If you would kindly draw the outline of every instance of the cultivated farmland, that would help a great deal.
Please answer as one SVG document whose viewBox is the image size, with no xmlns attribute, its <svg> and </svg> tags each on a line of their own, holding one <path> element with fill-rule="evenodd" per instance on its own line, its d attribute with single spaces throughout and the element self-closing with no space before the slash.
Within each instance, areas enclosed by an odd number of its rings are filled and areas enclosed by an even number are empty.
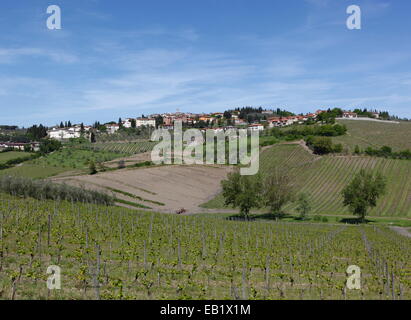
<svg viewBox="0 0 411 320">
<path fill-rule="evenodd" d="M 1 247 L 0 264 L 0 299 L 291 299 L 411 299 L 411 239 L 399 235 L 384 227 L 308 224 L 288 224 L 280 222 L 247 222 L 229 221 L 219 218 L 167 215 L 139 212 L 122 208 L 53 201 L 24 200 L 0 194 L 0 243 Z M 45 284 L 48 276 L 46 270 L 49 265 L 58 265 L 61 269 L 61 290 L 48 291 Z M 361 290 L 348 290 L 346 286 L 346 270 L 351 264 L 361 268 Z"/>
<path fill-rule="evenodd" d="M 87 188 L 113 192 L 115 196 L 123 200 L 142 205 L 159 211 L 170 212 L 174 212 L 179 209 L 183 208 L 192 213 L 197 211 L 200 204 L 215 196 L 220 191 L 220 182 L 226 175 L 230 168 L 226 166 L 203 166 L 171 165 L 169 166 L 163 166 L 134 169 L 126 169 L 104 172 L 93 175 L 80 175 L 69 177 L 58 178 L 58 177 L 51 179 L 55 182 L 62 182 L 78 186 L 83 186 Z"/>
<path fill-rule="evenodd" d="M 392 147 L 393 151 L 398 151 L 407 149 L 411 149 L 411 140 L 410 136 L 411 132 L 411 122 L 405 122 L 403 121 L 398 124 L 385 122 L 353 120 L 338 120 L 339 123 L 346 125 L 348 131 L 346 135 L 332 138 L 335 143 L 341 143 L 353 153 L 356 145 L 358 145 L 362 150 L 368 147 L 379 148 L 385 145 Z"/>
<path fill-rule="evenodd" d="M 364 156 L 326 156 L 320 157 L 312 154 L 298 145 L 290 144 L 286 145 L 278 145 L 263 151 L 260 157 L 260 170 L 264 176 L 275 166 L 288 171 L 295 179 L 299 192 L 307 192 L 312 196 L 314 214 L 348 214 L 347 209 L 342 206 L 342 197 L 340 193 L 345 186 L 361 168 L 375 169 L 381 171 L 387 178 L 387 192 L 379 201 L 379 205 L 374 209 L 370 211 L 370 215 L 378 216 L 411 217 L 411 169 L 410 162 L 406 160 L 397 160 Z M 224 208 L 224 198 L 220 195 L 202 206 L 206 208 Z M 294 206 L 290 204 L 285 210 L 294 213 Z"/>
<path fill-rule="evenodd" d="M 101 151 L 113 153 L 120 153 L 126 155 L 132 155 L 146 152 L 151 150 L 158 142 L 154 142 L 147 140 L 138 140 L 140 141 L 128 142 L 98 142 L 91 144 L 87 144 L 86 146 L 82 146 L 82 148 L 86 148 L 90 150 L 97 151 Z"/>
</svg>

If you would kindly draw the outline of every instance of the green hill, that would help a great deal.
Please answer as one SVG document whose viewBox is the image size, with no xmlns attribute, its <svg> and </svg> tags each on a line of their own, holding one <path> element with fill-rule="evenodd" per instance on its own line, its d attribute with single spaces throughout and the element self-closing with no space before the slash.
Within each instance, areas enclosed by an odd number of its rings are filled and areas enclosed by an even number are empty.
<svg viewBox="0 0 411 320">
<path fill-rule="evenodd" d="M 262 152 L 260 159 L 260 172 L 265 175 L 275 166 L 288 171 L 294 176 L 299 192 L 307 192 L 312 196 L 313 208 L 312 214 L 348 214 L 348 210 L 342 206 L 341 191 L 361 168 L 375 169 L 381 171 L 387 178 L 387 192 L 379 201 L 377 208 L 370 211 L 370 215 L 379 216 L 404 216 L 411 217 L 411 166 L 409 160 L 397 160 L 364 156 L 327 156 L 319 157 L 312 154 L 299 145 L 290 144 L 286 145 L 277 145 Z M 224 208 L 224 203 L 221 194 L 203 206 L 207 208 Z M 294 212 L 294 205 L 290 205 L 284 209 L 289 212 Z"/>
<path fill-rule="evenodd" d="M 407 149 L 411 149 L 411 138 L 409 138 L 411 131 L 411 122 L 402 121 L 399 123 L 395 123 L 360 120 L 338 120 L 339 123 L 346 125 L 348 130 L 346 135 L 332 138 L 335 143 L 341 143 L 352 152 L 357 144 L 362 150 L 368 147 L 379 148 L 384 145 L 392 147 L 393 151 L 398 151 Z"/>
</svg>

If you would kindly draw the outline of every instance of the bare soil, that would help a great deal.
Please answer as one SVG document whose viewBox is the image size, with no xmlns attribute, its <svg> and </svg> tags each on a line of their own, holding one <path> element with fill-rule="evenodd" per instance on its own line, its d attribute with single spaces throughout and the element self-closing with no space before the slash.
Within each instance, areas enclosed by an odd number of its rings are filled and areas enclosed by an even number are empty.
<svg viewBox="0 0 411 320">
<path fill-rule="evenodd" d="M 201 211 L 199 205 L 211 199 L 221 191 L 220 181 L 233 169 L 227 166 L 172 165 L 168 166 L 162 166 L 145 168 L 125 169 L 99 173 L 94 175 L 81 175 L 66 177 L 55 177 L 50 180 L 57 182 L 64 182 L 71 185 L 80 186 L 90 189 L 110 192 L 107 187 L 129 193 L 144 199 L 163 203 L 164 206 L 147 201 L 141 201 L 123 194 L 115 193 L 116 197 L 125 200 L 142 204 L 150 207 L 154 210 L 160 212 L 174 213 L 181 208 L 187 210 L 186 214 L 195 213 Z"/>
</svg>

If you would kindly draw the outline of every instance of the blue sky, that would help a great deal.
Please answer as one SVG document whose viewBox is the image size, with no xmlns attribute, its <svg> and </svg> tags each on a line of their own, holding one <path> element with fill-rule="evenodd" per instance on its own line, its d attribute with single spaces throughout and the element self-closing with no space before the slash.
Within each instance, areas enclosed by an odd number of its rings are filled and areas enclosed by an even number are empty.
<svg viewBox="0 0 411 320">
<path fill-rule="evenodd" d="M 88 123 L 98 120 L 102 122 L 144 114 L 175 111 L 200 112 L 218 111 L 248 105 L 270 107 L 284 107 L 297 113 L 312 111 L 324 106 L 350 108 L 358 106 L 388 110 L 400 116 L 411 118 L 411 2 L 407 0 L 252 0 L 59 0 L 1 0 L 0 8 L 0 124 L 16 124 L 24 127 L 36 123 L 53 125 L 63 120 Z M 346 8 L 352 4 L 360 5 L 362 12 L 362 30 L 348 30 L 346 26 Z M 60 5 L 62 12 L 62 30 L 48 30 L 46 25 L 48 5 Z"/>
</svg>

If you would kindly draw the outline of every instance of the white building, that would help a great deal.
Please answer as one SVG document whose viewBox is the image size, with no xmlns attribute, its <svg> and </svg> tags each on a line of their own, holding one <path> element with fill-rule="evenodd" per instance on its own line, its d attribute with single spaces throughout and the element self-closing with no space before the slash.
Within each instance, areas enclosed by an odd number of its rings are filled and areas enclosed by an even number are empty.
<svg viewBox="0 0 411 320">
<path fill-rule="evenodd" d="M 154 127 L 156 126 L 156 122 L 154 118 L 138 118 L 134 119 L 137 127 L 145 126 L 150 127 L 148 126 Z M 127 118 L 122 122 L 124 127 L 127 128 L 131 128 L 132 126 L 132 122 L 133 118 Z"/>
<path fill-rule="evenodd" d="M 119 130 L 120 126 L 117 124 L 108 124 L 107 126 L 106 124 L 107 133 L 112 134 L 113 134 Z"/>
<path fill-rule="evenodd" d="M 147 127 L 154 127 L 156 126 L 156 122 L 154 118 L 137 118 L 136 121 L 136 127 L 146 126 Z"/>
<path fill-rule="evenodd" d="M 261 124 L 252 124 L 248 126 L 248 129 L 251 131 L 262 131 L 264 130 L 264 126 Z"/>
<path fill-rule="evenodd" d="M 63 140 L 73 138 L 80 138 L 81 136 L 81 126 L 79 125 L 75 125 L 77 126 L 67 128 L 63 128 L 55 127 L 51 128 L 47 133 L 49 137 L 58 140 Z M 91 128 L 90 126 L 84 126 L 84 132 L 88 134 Z"/>
<path fill-rule="evenodd" d="M 343 118 L 356 118 L 358 117 L 357 114 L 358 113 L 350 112 L 343 112 Z"/>
<path fill-rule="evenodd" d="M 132 119 L 130 118 L 128 118 L 122 121 L 122 123 L 123 127 L 126 128 L 130 128 L 132 127 L 131 122 L 132 124 Z"/>
</svg>

